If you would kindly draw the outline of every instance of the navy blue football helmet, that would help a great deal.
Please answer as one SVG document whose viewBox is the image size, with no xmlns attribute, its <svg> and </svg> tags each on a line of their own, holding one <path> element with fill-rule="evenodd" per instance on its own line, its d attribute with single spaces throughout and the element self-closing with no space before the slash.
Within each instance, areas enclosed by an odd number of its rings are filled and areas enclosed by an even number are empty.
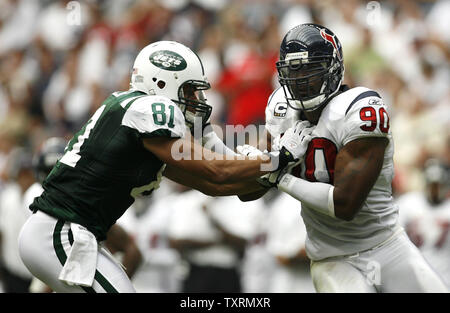
<svg viewBox="0 0 450 313">
<path fill-rule="evenodd" d="M 441 203 L 446 200 L 450 186 L 450 178 L 449 169 L 447 165 L 441 160 L 432 158 L 432 159 L 427 160 L 424 166 L 424 176 L 426 184 L 426 191 L 428 199 L 432 204 L 437 205 Z"/>
<path fill-rule="evenodd" d="M 327 28 L 316 24 L 309 23 L 299 25 L 291 29 L 284 37 L 280 47 L 280 60 L 276 63 L 279 81 L 285 92 L 287 101 L 290 106 L 295 109 L 305 111 L 313 111 L 323 106 L 331 97 L 337 93 L 343 80 L 344 70 L 342 47 L 337 37 Z"/>
<path fill-rule="evenodd" d="M 43 143 L 42 147 L 38 153 L 34 156 L 33 161 L 33 167 L 35 174 L 37 180 L 42 184 L 45 179 L 51 171 L 57 162 L 64 154 L 65 149 L 67 142 L 62 138 L 57 137 L 53 137 L 48 139 Z"/>
</svg>

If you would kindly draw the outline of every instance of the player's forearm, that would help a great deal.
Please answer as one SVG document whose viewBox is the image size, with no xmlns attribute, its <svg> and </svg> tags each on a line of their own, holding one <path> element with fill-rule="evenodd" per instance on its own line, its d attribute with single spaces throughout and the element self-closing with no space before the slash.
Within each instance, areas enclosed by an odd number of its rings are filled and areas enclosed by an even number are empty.
<svg viewBox="0 0 450 313">
<path fill-rule="evenodd" d="M 262 156 L 255 159 L 246 158 L 243 160 L 241 155 L 241 159 L 225 160 L 215 160 L 211 161 L 211 166 L 214 170 L 215 174 L 207 178 L 209 180 L 214 183 L 229 184 L 246 180 L 258 178 L 263 175 L 270 172 L 274 167 L 270 157 L 266 156 Z"/>
<path fill-rule="evenodd" d="M 278 185 L 278 189 L 289 194 L 290 195 L 300 201 L 308 207 L 332 217 L 336 217 L 335 213 L 333 196 L 334 186 L 329 184 L 318 182 L 310 182 L 293 176 L 289 174 L 285 174 Z"/>
<path fill-rule="evenodd" d="M 352 220 L 361 207 L 363 201 L 360 196 L 356 197 L 341 189 L 329 184 L 320 182 L 310 182 L 300 178 L 295 177 L 289 174 L 285 174 L 278 185 L 278 189 L 289 194 L 290 195 L 300 201 L 308 207 L 331 217 L 348 221 Z"/>
<path fill-rule="evenodd" d="M 206 175 L 202 176 L 213 183 L 224 184 L 228 184 L 238 182 L 249 179 L 255 179 L 268 172 L 274 168 L 270 157 L 266 155 L 255 157 L 251 159 L 235 153 L 228 149 L 216 136 L 212 136 L 212 138 L 217 138 L 209 141 L 216 143 L 216 148 L 223 152 L 220 153 L 212 151 L 205 147 L 199 149 L 198 145 L 193 144 L 191 153 L 194 155 L 194 159 L 200 159 L 206 163 L 204 169 Z M 199 174 L 202 174 L 202 169 L 200 169 Z"/>
<path fill-rule="evenodd" d="M 164 176 L 165 176 L 173 181 L 186 186 L 190 187 L 210 196 L 224 196 L 239 195 L 244 194 L 255 191 L 259 191 L 264 188 L 254 180 L 250 180 L 227 184 L 219 184 L 211 182 L 208 180 L 190 173 L 184 172 L 186 171 L 181 171 L 177 168 L 172 166 L 167 166 L 164 172 Z"/>
<path fill-rule="evenodd" d="M 139 249 L 134 245 L 134 244 L 129 246 L 126 250 L 122 260 L 122 264 L 123 264 L 126 270 L 127 276 L 131 279 L 142 262 L 143 258 L 143 257 Z"/>
<path fill-rule="evenodd" d="M 215 184 L 214 189 L 218 195 L 238 195 L 242 201 L 250 201 L 258 199 L 264 195 L 268 190 L 268 188 L 262 187 L 252 181 L 251 183 L 239 184 L 226 184 L 218 186 Z M 226 146 L 224 142 L 218 136 L 214 131 L 210 125 L 204 129 L 203 137 L 201 139 L 202 145 L 204 148 L 226 156 L 236 156 L 239 155 Z M 260 141 L 259 146 L 261 146 L 270 149 L 271 137 L 266 129 L 264 135 Z"/>
<path fill-rule="evenodd" d="M 212 196 L 228 196 L 235 195 L 239 196 L 251 193 L 260 193 L 264 191 L 264 194 L 268 189 L 257 183 L 253 180 L 249 180 L 251 181 L 247 181 L 227 184 L 217 184 L 206 182 L 203 183 L 203 189 L 205 194 Z"/>
<path fill-rule="evenodd" d="M 153 138 L 144 140 L 144 146 L 166 164 L 177 168 L 190 174 L 207 180 L 213 183 L 222 184 L 238 182 L 244 180 L 251 179 L 255 179 L 268 172 L 277 168 L 278 160 L 276 157 L 270 157 L 266 155 L 260 156 L 254 159 L 246 158 L 242 156 L 225 156 L 207 149 L 198 144 L 186 139 Z"/>
</svg>

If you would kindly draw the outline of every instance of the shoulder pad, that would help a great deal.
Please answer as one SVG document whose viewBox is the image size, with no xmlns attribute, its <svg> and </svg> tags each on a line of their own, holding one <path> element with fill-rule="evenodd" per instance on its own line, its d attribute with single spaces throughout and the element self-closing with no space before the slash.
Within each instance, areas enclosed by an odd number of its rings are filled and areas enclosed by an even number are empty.
<svg viewBox="0 0 450 313">
<path fill-rule="evenodd" d="M 281 88 L 276 89 L 269 98 L 267 106 L 265 112 L 266 120 L 266 124 L 265 126 L 267 130 L 274 138 L 283 133 L 287 129 L 292 126 L 298 118 L 298 112 L 290 107 L 288 106 L 283 89 Z"/>
<path fill-rule="evenodd" d="M 134 101 L 127 110 L 122 121 L 122 125 L 127 126 L 136 130 L 145 136 L 153 136 L 156 131 L 161 130 L 165 130 L 169 131 L 172 137 L 183 137 L 186 129 L 184 116 L 178 106 L 168 98 L 163 96 L 145 96 Z"/>
</svg>

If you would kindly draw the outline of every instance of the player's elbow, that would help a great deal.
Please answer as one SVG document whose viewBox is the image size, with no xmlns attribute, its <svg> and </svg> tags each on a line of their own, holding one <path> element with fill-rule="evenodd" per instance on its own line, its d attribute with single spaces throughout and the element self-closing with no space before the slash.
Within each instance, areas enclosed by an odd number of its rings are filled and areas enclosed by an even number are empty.
<svg viewBox="0 0 450 313">
<path fill-rule="evenodd" d="M 268 188 L 261 191 L 253 192 L 251 193 L 238 195 L 239 199 L 243 202 L 255 201 L 256 200 L 261 198 L 269 189 Z"/>
<path fill-rule="evenodd" d="M 247 202 L 251 201 L 256 200 L 255 197 L 254 197 L 250 195 L 238 195 L 238 198 L 241 199 L 239 200 L 243 202 Z"/>
<path fill-rule="evenodd" d="M 350 197 L 344 197 L 341 199 L 336 199 L 336 196 L 335 199 L 334 204 L 335 212 L 335 216 L 340 219 L 347 221 L 352 221 L 355 217 L 359 211 L 362 206 L 363 202 L 351 199 Z"/>
<path fill-rule="evenodd" d="M 353 212 L 349 210 L 341 210 L 337 211 L 336 209 L 335 214 L 335 216 L 340 219 L 347 221 L 351 221 L 355 218 L 356 214 L 356 212 Z"/>
<path fill-rule="evenodd" d="M 200 191 L 204 194 L 208 196 L 215 197 L 217 197 L 222 195 L 220 191 L 218 189 L 214 188 L 202 188 Z"/>
<path fill-rule="evenodd" d="M 204 194 L 208 196 L 214 197 L 225 196 L 231 195 L 229 190 L 224 185 L 218 184 L 214 184 L 207 182 L 206 182 L 197 188 L 197 189 Z"/>
</svg>

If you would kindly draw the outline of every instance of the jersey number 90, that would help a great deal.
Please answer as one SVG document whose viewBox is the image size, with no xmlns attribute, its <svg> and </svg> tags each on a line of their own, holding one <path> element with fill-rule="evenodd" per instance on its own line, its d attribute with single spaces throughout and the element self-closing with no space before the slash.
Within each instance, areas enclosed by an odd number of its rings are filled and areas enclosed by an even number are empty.
<svg viewBox="0 0 450 313">
<path fill-rule="evenodd" d="M 365 131 L 374 131 L 379 124 L 379 128 L 382 133 L 388 133 L 389 129 L 389 117 L 386 111 L 383 107 L 380 107 L 378 111 L 378 117 L 377 112 L 374 107 L 363 107 L 360 111 L 360 116 L 361 120 L 367 123 L 359 127 Z M 379 119 L 379 123 L 378 122 Z"/>
</svg>

